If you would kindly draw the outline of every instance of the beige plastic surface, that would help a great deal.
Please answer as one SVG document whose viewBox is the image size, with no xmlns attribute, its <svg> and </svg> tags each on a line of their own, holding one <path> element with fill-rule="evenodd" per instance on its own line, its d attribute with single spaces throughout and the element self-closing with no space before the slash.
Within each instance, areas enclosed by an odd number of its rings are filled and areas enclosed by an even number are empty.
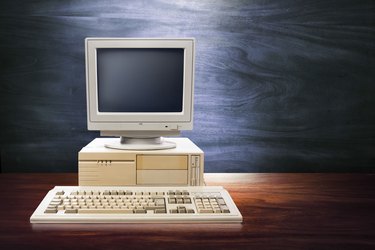
<svg viewBox="0 0 375 250">
<path fill-rule="evenodd" d="M 105 185 L 109 186 L 122 185 L 136 185 L 136 167 L 134 161 L 79 161 L 79 186 L 100 186 Z"/>
<path fill-rule="evenodd" d="M 188 172 L 185 170 L 137 170 L 137 185 L 187 185 L 188 183 Z"/>
<path fill-rule="evenodd" d="M 111 149 L 104 146 L 106 144 L 110 144 L 120 138 L 96 138 L 82 149 L 78 155 L 79 163 L 79 185 L 84 186 L 90 185 L 94 186 L 107 185 L 105 186 L 124 185 L 172 185 L 178 185 L 199 186 L 204 185 L 203 173 L 204 171 L 204 155 L 203 151 L 187 138 L 168 138 L 168 141 L 172 141 L 176 143 L 177 147 L 172 149 L 143 151 L 136 150 L 132 151 Z M 101 168 L 95 165 L 98 162 L 112 162 L 112 168 Z M 125 162 L 125 168 L 115 168 L 116 162 Z M 137 171 L 144 171 L 159 170 L 159 172 L 139 172 L 141 174 L 137 179 Z M 161 171 L 169 171 L 167 172 L 160 172 Z M 175 175 L 182 174 L 179 176 Z"/>
<path fill-rule="evenodd" d="M 59 186 L 49 191 L 30 218 L 30 223 L 159 223 L 225 223 L 242 222 L 242 216 L 235 204 L 231 198 L 228 192 L 221 187 L 209 186 L 190 187 L 185 185 L 181 186 L 173 186 L 164 187 L 144 187 L 134 186 L 130 187 L 118 186 L 87 187 L 75 186 Z M 167 205 L 167 214 L 146 213 L 140 214 L 133 213 L 129 214 L 124 213 L 118 214 L 84 214 L 78 213 L 74 214 L 66 213 L 59 211 L 56 213 L 44 213 L 50 204 L 55 197 L 57 192 L 64 191 L 66 197 L 74 191 L 90 191 L 103 192 L 106 190 L 124 190 L 132 192 L 161 192 L 165 194 L 161 197 L 165 197 Z M 201 193 L 203 195 L 210 193 L 214 193 L 219 195 L 224 198 L 225 202 L 231 213 L 211 213 L 209 214 L 203 213 L 179 214 L 181 213 L 174 214 L 170 213 L 170 209 L 176 209 L 181 204 L 170 204 L 167 200 L 169 190 L 186 190 L 192 195 Z M 196 211 L 194 198 L 190 207 Z M 188 206 L 186 203 L 184 206 Z"/>
<path fill-rule="evenodd" d="M 85 160 L 104 160 L 127 161 L 135 161 L 136 157 L 136 154 L 131 152 L 121 153 L 124 150 L 116 150 L 121 152 L 117 152 L 113 150 L 109 150 L 103 146 L 103 148 L 90 148 L 83 150 L 82 149 L 79 153 L 79 159 L 80 161 Z"/>
<path fill-rule="evenodd" d="M 115 141 L 119 141 L 119 138 L 96 138 L 82 149 L 79 153 L 79 160 L 89 160 L 95 153 L 95 157 L 98 155 L 103 158 L 106 157 L 121 157 L 126 160 L 135 159 L 135 154 L 143 154 L 166 155 L 172 155 L 195 154 L 203 154 L 203 151 L 187 138 L 173 138 L 167 137 L 166 140 L 176 143 L 177 147 L 172 149 L 161 150 L 139 151 L 136 150 L 132 151 L 111 149 L 104 146 L 106 144 L 110 144 Z"/>
<path fill-rule="evenodd" d="M 173 155 L 169 156 L 163 155 L 137 155 L 137 170 L 162 170 L 183 169 L 187 170 L 188 168 L 188 156 L 178 155 Z"/>
</svg>

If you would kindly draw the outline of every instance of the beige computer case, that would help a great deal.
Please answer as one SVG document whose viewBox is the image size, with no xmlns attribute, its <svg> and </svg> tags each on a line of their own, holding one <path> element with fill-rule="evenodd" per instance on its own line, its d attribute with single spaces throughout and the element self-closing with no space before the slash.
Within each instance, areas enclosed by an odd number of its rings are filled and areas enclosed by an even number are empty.
<svg viewBox="0 0 375 250">
<path fill-rule="evenodd" d="M 163 150 L 139 151 L 118 150 L 114 149 L 106 148 L 104 144 L 110 144 L 112 140 L 119 140 L 119 138 L 96 138 L 79 152 L 78 158 L 79 186 L 128 186 L 132 185 L 153 186 L 165 186 L 178 185 L 195 186 L 204 185 L 203 175 L 204 169 L 204 155 L 203 151 L 187 138 L 168 138 L 167 141 L 172 141 L 176 143 L 176 148 Z"/>
</svg>

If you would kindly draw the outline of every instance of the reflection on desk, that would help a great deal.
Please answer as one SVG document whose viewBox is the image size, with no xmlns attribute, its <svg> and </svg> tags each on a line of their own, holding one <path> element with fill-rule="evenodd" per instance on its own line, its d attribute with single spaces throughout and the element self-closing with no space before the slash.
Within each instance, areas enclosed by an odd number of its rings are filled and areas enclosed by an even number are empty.
<svg viewBox="0 0 375 250">
<path fill-rule="evenodd" d="M 205 174 L 207 185 L 222 186 L 228 190 L 243 216 L 244 222 L 240 224 L 72 224 L 55 224 L 33 225 L 29 223 L 30 216 L 47 192 L 55 186 L 77 186 L 77 174 L 0 174 L 0 244 L 3 249 L 49 249 L 53 246 L 65 249 L 87 248 L 94 249 L 123 249 L 124 247 L 132 249 L 143 249 L 147 248 L 158 249 L 168 248 L 233 249 L 375 249 L 375 218 L 373 214 L 375 210 L 375 175 L 369 174 Z"/>
</svg>

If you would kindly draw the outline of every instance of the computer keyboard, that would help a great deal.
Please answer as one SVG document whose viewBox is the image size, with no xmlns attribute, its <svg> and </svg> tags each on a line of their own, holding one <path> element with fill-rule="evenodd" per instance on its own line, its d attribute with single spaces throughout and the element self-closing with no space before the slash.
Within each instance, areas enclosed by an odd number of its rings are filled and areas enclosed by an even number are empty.
<svg viewBox="0 0 375 250">
<path fill-rule="evenodd" d="M 175 187 L 115 187 L 63 186 L 57 186 L 49 191 L 30 218 L 30 223 L 238 223 L 242 222 L 242 216 L 229 194 L 223 187 L 213 186 L 203 186 L 195 187 L 191 186 Z"/>
</svg>

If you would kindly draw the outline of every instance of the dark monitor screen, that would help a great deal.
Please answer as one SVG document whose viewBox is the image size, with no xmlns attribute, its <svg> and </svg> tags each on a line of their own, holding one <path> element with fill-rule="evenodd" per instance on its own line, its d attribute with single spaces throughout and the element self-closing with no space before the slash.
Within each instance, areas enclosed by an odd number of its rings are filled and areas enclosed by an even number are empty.
<svg viewBox="0 0 375 250">
<path fill-rule="evenodd" d="M 98 106 L 99 112 L 182 112 L 183 106 L 184 49 L 178 48 L 97 48 L 97 75 L 98 97 Z"/>
</svg>

